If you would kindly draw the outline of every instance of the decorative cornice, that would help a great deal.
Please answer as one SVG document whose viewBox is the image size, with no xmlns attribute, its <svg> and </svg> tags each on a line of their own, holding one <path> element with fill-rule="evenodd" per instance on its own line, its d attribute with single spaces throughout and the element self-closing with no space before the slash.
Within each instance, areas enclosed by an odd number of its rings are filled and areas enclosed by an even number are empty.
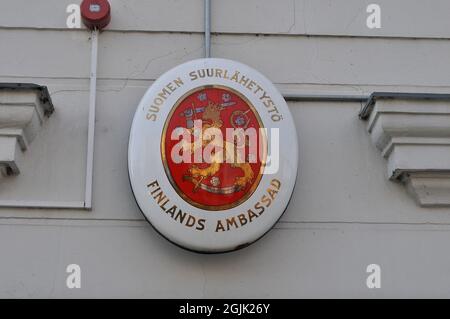
<svg viewBox="0 0 450 319">
<path fill-rule="evenodd" d="M 450 206 L 450 95 L 446 94 L 389 93 L 376 92 L 372 95 L 360 114 L 360 118 L 368 121 L 367 128 L 373 143 L 381 152 L 382 156 L 387 159 L 387 175 L 389 179 L 404 183 L 409 191 L 422 206 Z"/>
<path fill-rule="evenodd" d="M 28 149 L 28 146 L 33 140 L 42 126 L 46 117 L 49 117 L 54 111 L 54 107 L 46 87 L 34 84 L 8 83 L 0 83 L 0 167 L 4 175 L 16 175 L 20 173 L 20 162 L 24 152 Z"/>
</svg>

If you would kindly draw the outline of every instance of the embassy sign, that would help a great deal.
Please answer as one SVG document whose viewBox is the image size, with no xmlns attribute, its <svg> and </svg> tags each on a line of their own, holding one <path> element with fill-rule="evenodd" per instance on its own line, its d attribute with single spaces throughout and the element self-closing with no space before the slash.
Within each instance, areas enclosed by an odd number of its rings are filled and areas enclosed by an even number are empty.
<svg viewBox="0 0 450 319">
<path fill-rule="evenodd" d="M 298 156 L 298 145 L 294 122 L 284 99 L 271 82 L 257 71 L 241 63 L 223 59 L 199 59 L 177 66 L 160 77 L 147 91 L 136 110 L 130 134 L 128 154 L 129 177 L 135 198 L 145 217 L 157 231 L 173 243 L 190 250 L 207 253 L 226 252 L 244 247 L 257 240 L 270 230 L 285 210 L 291 197 L 297 176 Z"/>
</svg>

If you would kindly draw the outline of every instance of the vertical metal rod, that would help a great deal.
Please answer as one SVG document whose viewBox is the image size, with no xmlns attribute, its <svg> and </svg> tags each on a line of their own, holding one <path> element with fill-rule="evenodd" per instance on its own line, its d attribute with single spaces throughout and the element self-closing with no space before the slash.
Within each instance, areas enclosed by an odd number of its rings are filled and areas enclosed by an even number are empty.
<svg viewBox="0 0 450 319">
<path fill-rule="evenodd" d="M 211 4 L 211 0 L 204 0 L 204 21 L 205 41 L 205 58 L 210 58 L 211 54 Z"/>
<path fill-rule="evenodd" d="M 85 184 L 85 209 L 92 209 L 92 197 L 93 175 L 94 146 L 95 130 L 96 101 L 97 68 L 98 46 L 98 30 L 96 29 L 92 31 L 91 38 L 91 60 L 90 83 L 89 109 L 88 132 L 87 159 L 86 177 Z"/>
</svg>

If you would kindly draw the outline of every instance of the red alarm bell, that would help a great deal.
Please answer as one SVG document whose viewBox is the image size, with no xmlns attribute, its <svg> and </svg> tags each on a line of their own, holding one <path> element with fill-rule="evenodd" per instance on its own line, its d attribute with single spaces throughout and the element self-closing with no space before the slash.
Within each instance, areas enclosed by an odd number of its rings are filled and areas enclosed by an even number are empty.
<svg viewBox="0 0 450 319">
<path fill-rule="evenodd" d="M 107 26 L 111 19 L 111 8 L 109 2 L 106 0 L 83 0 L 80 7 L 81 11 L 81 15 L 83 23 L 91 30 L 96 29 L 100 30 Z"/>
</svg>

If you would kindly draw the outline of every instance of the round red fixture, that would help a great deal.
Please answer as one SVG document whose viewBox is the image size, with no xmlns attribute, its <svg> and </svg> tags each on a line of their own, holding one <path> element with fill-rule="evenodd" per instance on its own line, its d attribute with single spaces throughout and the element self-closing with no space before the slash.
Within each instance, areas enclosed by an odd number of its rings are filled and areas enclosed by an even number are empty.
<svg viewBox="0 0 450 319">
<path fill-rule="evenodd" d="M 80 7 L 81 9 L 81 15 L 83 22 L 90 30 L 97 29 L 101 30 L 108 25 L 111 19 L 111 8 L 109 2 L 106 0 L 83 0 Z"/>
</svg>

